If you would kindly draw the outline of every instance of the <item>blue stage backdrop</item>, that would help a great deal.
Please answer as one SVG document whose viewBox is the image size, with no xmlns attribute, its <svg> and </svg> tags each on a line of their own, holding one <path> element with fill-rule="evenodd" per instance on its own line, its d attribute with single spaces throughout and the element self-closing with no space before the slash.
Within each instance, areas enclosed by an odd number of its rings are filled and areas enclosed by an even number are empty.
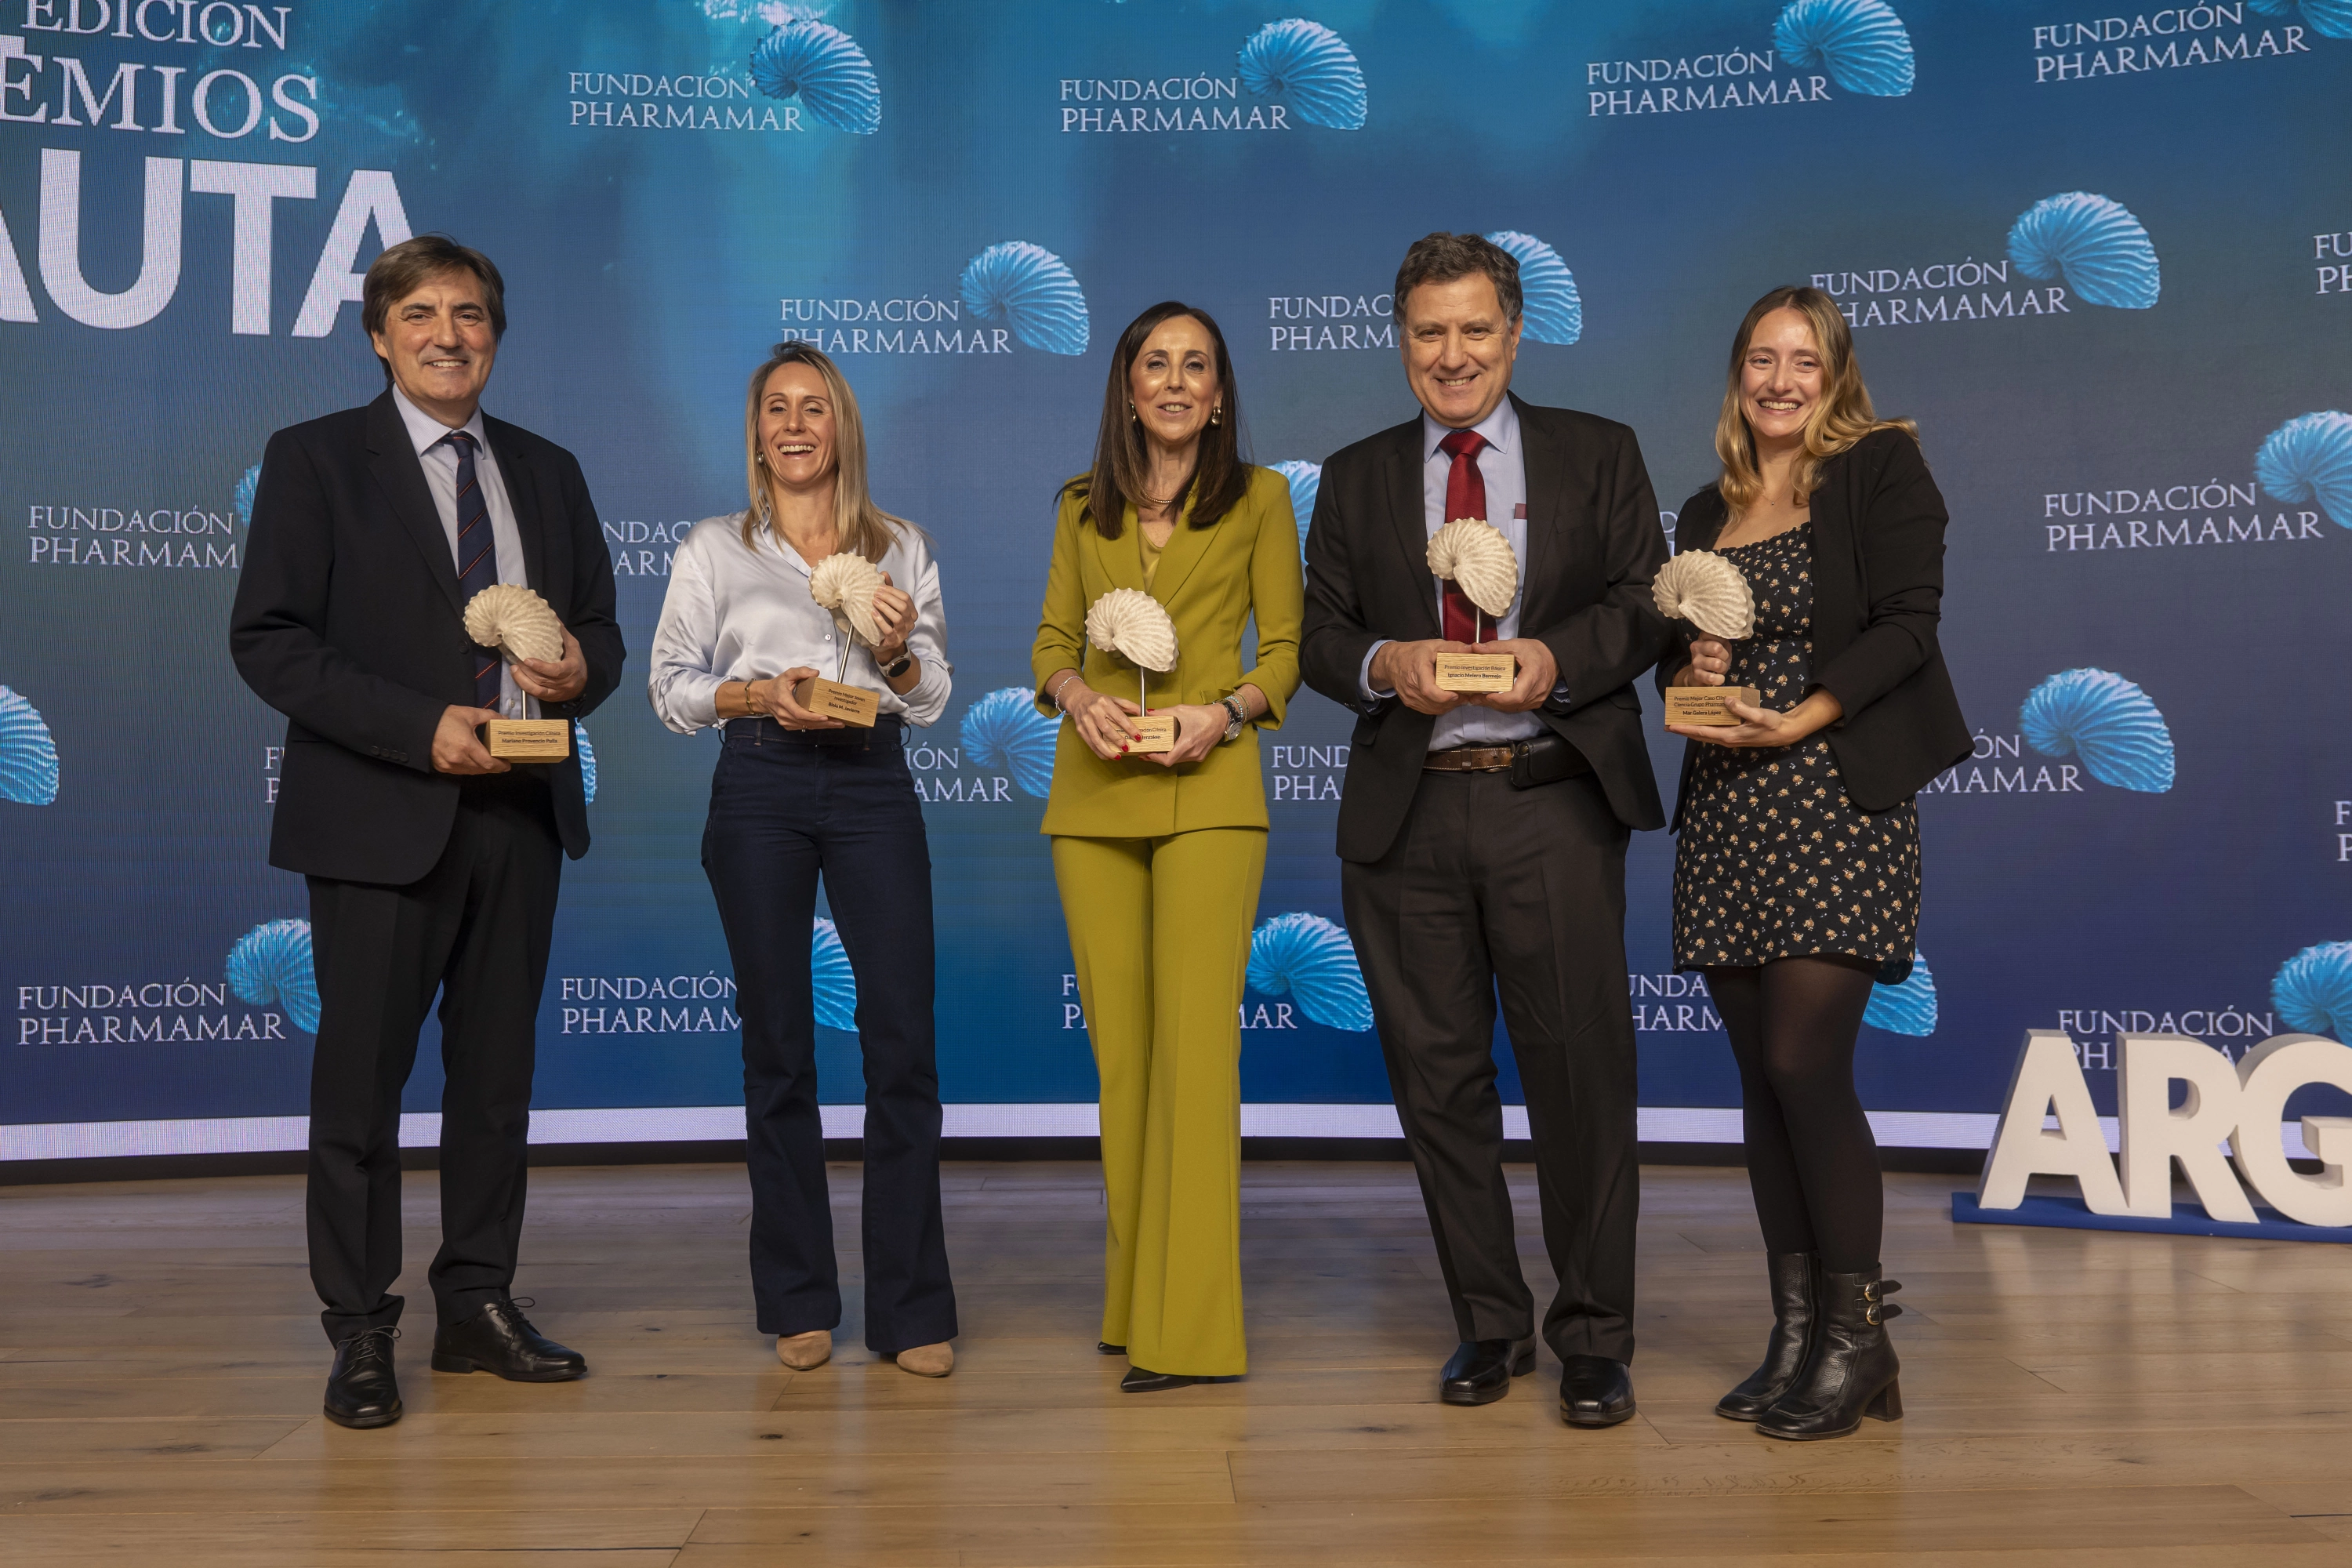
<svg viewBox="0 0 2352 1568">
<path fill-rule="evenodd" d="M 1486 232 L 1521 258 L 1528 303 L 1517 390 L 1632 424 L 1668 512 L 1706 480 L 1729 332 L 1767 287 L 1809 280 L 1842 301 L 1881 411 L 1914 417 L 1952 511 L 1944 639 L 1977 751 L 1927 794 L 1923 963 L 1874 1005 L 1860 1059 L 1866 1099 L 1894 1142 L 1981 1145 L 2027 1027 L 2066 1030 L 2109 1110 L 2118 1029 L 2185 1032 L 2235 1053 L 2274 1031 L 2352 1025 L 2352 759 L 2334 702 L 2352 536 L 2352 207 L 2345 190 L 2352 20 L 2341 0 L 2245 0 L 2163 7 L 2072 0 L 1009 0 L 994 5 L 572 0 L 525 7 L 449 0 L 0 0 L 0 398 L 8 434 L 0 502 L 0 971 L 9 1005 L 0 1109 L 10 1154 L 298 1144 L 315 1000 L 302 883 L 264 863 L 282 724 L 233 674 L 225 637 L 259 456 L 273 428 L 373 398 L 383 384 L 359 325 L 359 276 L 384 243 L 435 229 L 487 249 L 506 272 L 511 321 L 487 405 L 579 453 L 605 524 L 632 658 L 620 692 L 583 726 L 596 849 L 568 869 L 540 1035 L 541 1132 L 724 1131 L 740 1083 L 730 969 L 697 855 L 715 742 L 667 732 L 642 694 L 671 551 L 692 521 L 740 506 L 743 379 L 776 339 L 802 337 L 842 359 L 865 405 L 879 500 L 936 538 L 950 616 L 955 700 L 910 752 L 927 806 L 940 920 L 941 1071 L 954 1131 L 1079 1128 L 1096 1088 L 1040 823 L 1051 737 L 1022 700 L 1058 482 L 1087 463 L 1111 342 L 1139 308 L 1173 296 L 1212 310 L 1232 342 L 1255 459 L 1282 468 L 1304 519 L 1327 453 L 1409 416 L 1387 286 L 1407 242 L 1433 228 Z M 1388 1091 L 1339 913 L 1332 839 L 1349 723 L 1306 693 L 1263 752 L 1276 830 L 1244 1011 L 1244 1086 L 1255 1130 L 1377 1130 Z M 1631 857 L 1629 940 L 1650 1137 L 1735 1137 L 1736 1080 L 1703 987 L 1669 971 L 1669 838 L 1644 834 Z M 856 1101 L 853 984 L 828 921 L 813 930 L 827 1102 Z M 408 1109 L 437 1103 L 429 1039 Z M 1660 735 L 1654 763 L 1670 786 L 1681 744 Z"/>
</svg>

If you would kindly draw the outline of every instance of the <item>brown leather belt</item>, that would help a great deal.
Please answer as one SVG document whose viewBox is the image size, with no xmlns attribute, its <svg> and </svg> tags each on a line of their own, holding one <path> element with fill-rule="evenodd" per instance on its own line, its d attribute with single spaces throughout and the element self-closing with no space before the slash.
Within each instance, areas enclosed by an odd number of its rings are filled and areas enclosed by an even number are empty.
<svg viewBox="0 0 2352 1568">
<path fill-rule="evenodd" d="M 1423 763 L 1424 771 L 1459 772 L 1486 772 L 1507 771 L 1513 763 L 1513 747 L 1506 745 L 1497 747 L 1464 746 L 1428 752 Z"/>
</svg>

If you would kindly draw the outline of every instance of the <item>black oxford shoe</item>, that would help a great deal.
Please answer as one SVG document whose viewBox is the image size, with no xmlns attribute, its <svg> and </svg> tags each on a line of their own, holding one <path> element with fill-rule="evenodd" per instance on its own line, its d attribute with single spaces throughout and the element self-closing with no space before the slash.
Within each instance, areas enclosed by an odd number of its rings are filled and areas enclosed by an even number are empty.
<svg viewBox="0 0 2352 1568">
<path fill-rule="evenodd" d="M 1561 1388 L 1561 1414 L 1566 1424 L 1581 1427 L 1608 1427 L 1622 1422 L 1633 1415 L 1636 1409 L 1626 1363 L 1599 1355 L 1578 1354 L 1564 1357 Z"/>
<path fill-rule="evenodd" d="M 521 1308 L 530 1302 L 506 1299 L 487 1303 L 470 1319 L 437 1329 L 431 1362 L 434 1371 L 460 1373 L 485 1371 L 512 1382 L 556 1382 L 580 1378 L 586 1371 L 583 1356 L 541 1335 L 522 1314 Z"/>
<path fill-rule="evenodd" d="M 1512 1378 L 1532 1372 L 1536 1359 L 1536 1342 L 1532 1336 L 1522 1340 L 1499 1339 L 1461 1342 L 1441 1373 L 1441 1402 L 1454 1405 L 1480 1405 L 1502 1399 L 1508 1393 Z"/>
<path fill-rule="evenodd" d="M 403 1411 L 394 1372 L 393 1344 L 400 1331 L 386 1325 L 370 1329 L 339 1342 L 324 1397 L 323 1413 L 328 1419 L 345 1427 L 362 1429 L 384 1426 L 400 1420 Z"/>
</svg>

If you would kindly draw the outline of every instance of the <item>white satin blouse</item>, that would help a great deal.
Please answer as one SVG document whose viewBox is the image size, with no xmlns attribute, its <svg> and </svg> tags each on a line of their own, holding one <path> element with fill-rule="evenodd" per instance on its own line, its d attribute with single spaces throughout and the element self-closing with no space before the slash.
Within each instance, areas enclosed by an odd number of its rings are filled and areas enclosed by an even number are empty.
<svg viewBox="0 0 2352 1568">
<path fill-rule="evenodd" d="M 914 600 L 918 618 L 908 645 L 921 665 L 917 684 L 903 695 L 890 689 L 870 651 L 852 639 L 845 673 L 841 673 L 841 641 L 829 612 L 815 605 L 809 591 L 811 568 L 797 553 L 763 529 L 754 548 L 743 544 L 740 512 L 698 521 L 672 557 L 668 588 L 650 653 L 649 700 L 665 726 L 683 734 L 717 724 L 716 693 L 729 680 L 765 679 L 799 666 L 879 694 L 880 712 L 899 714 L 909 723 L 929 726 L 943 714 L 951 692 L 951 668 L 946 658 L 946 631 L 936 563 L 919 529 L 901 526 L 898 540 L 877 565 Z"/>
</svg>

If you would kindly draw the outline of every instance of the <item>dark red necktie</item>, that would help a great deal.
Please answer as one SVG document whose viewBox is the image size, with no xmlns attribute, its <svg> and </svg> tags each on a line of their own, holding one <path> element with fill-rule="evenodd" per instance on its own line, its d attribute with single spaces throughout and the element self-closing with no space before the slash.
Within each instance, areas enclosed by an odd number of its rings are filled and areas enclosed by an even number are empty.
<svg viewBox="0 0 2352 1568">
<path fill-rule="evenodd" d="M 1474 430 L 1454 430 L 1444 437 L 1438 445 L 1453 459 L 1446 488 L 1446 510 L 1441 523 L 1469 517 L 1487 521 L 1484 479 L 1476 459 L 1479 452 L 1489 443 Z M 1485 616 L 1455 583 L 1449 579 L 1443 582 L 1443 634 L 1445 639 L 1470 645 L 1497 639 L 1494 619 Z"/>
</svg>

